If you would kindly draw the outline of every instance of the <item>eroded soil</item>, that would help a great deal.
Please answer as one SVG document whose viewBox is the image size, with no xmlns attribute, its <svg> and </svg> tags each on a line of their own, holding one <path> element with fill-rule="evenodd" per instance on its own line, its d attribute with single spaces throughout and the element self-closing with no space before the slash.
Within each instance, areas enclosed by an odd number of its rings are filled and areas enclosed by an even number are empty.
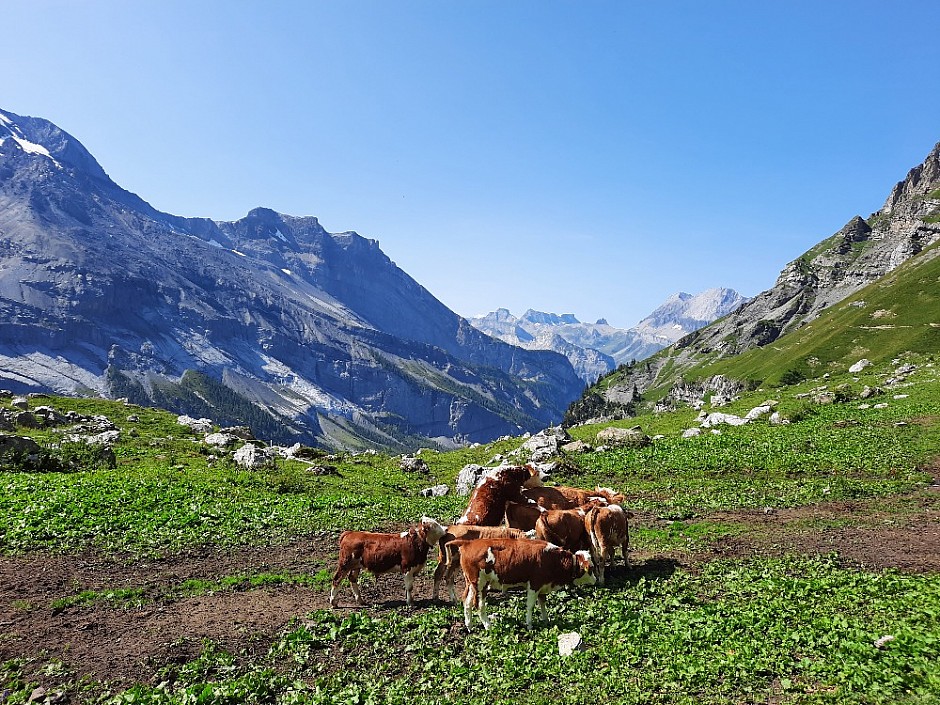
<svg viewBox="0 0 940 705">
<path fill-rule="evenodd" d="M 287 584 L 247 589 L 218 589 L 187 597 L 179 588 L 189 580 L 216 582 L 228 576 L 260 574 L 311 575 L 334 566 L 336 535 L 319 533 L 287 544 L 227 551 L 206 550 L 154 560 L 130 561 L 96 555 L 0 557 L 0 662 L 15 658 L 35 659 L 37 664 L 57 663 L 73 678 L 112 682 L 116 688 L 158 681 L 163 668 L 188 661 L 202 651 L 204 639 L 212 640 L 231 652 L 264 653 L 274 638 L 291 622 L 315 610 L 329 608 L 327 586 Z M 703 550 L 654 554 L 635 551 L 629 577 L 665 575 L 676 566 L 691 567 L 708 560 L 766 555 L 837 553 L 844 564 L 867 570 L 895 569 L 914 573 L 940 573 L 940 486 L 916 494 L 883 502 L 834 503 L 796 509 L 715 513 L 705 519 L 738 527 L 735 534 L 717 539 Z M 389 575 L 363 586 L 369 612 L 404 609 L 401 577 Z M 84 606 L 53 607 L 54 602 L 89 590 L 104 592 L 130 588 L 140 590 L 138 606 L 100 600 Z M 430 609 L 431 582 L 427 575 L 416 583 L 417 611 Z M 340 610 L 354 609 L 348 586 L 343 585 Z M 45 677 L 39 672 L 35 677 L 52 685 L 61 675 Z M 636 522 L 656 524 L 656 517 L 639 515 Z M 611 577 L 623 576 L 624 567 L 616 567 Z"/>
</svg>

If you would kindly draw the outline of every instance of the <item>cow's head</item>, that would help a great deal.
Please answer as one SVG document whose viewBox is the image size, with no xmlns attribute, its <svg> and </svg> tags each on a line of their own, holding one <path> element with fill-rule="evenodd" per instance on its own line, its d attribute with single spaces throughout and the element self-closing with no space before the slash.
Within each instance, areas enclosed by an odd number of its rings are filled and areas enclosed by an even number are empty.
<svg viewBox="0 0 940 705">
<path fill-rule="evenodd" d="M 530 464 L 523 466 L 526 470 L 527 474 L 523 483 L 523 487 L 530 488 L 540 487 L 544 485 L 544 481 L 549 478 L 549 473 L 546 472 Z"/>
<path fill-rule="evenodd" d="M 583 586 L 586 585 L 594 585 L 597 581 L 593 571 L 593 563 L 589 551 L 578 551 L 574 554 L 576 566 L 581 574 L 573 581 L 575 585 Z"/>
<path fill-rule="evenodd" d="M 446 528 L 438 522 L 432 518 L 425 516 L 421 519 L 419 531 L 423 536 L 425 542 L 430 546 L 437 544 L 446 532 Z"/>
<path fill-rule="evenodd" d="M 596 493 L 606 499 L 609 504 L 614 504 L 619 505 L 623 503 L 626 498 L 623 494 L 618 492 L 611 488 L 597 486 L 595 490 Z"/>
</svg>

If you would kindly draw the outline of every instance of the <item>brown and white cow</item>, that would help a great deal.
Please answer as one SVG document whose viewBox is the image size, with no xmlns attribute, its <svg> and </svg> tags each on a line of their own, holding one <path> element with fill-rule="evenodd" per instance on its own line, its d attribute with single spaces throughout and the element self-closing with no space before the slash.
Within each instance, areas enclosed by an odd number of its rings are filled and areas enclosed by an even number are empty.
<svg viewBox="0 0 940 705">
<path fill-rule="evenodd" d="M 423 517 L 418 525 L 398 534 L 379 533 L 356 531 L 345 531 L 340 535 L 338 567 L 333 576 L 329 602 L 335 608 L 337 604 L 336 595 L 337 588 L 343 578 L 348 577 L 352 591 L 357 603 L 362 604 L 362 597 L 358 582 L 359 572 L 364 569 L 376 575 L 398 571 L 404 574 L 405 595 L 407 607 L 412 605 L 412 590 L 415 576 L 424 568 L 430 547 L 436 544 L 446 532 L 446 528 L 430 517 Z"/>
<path fill-rule="evenodd" d="M 474 606 L 486 630 L 491 626 L 486 610 L 486 595 L 491 588 L 525 587 L 527 592 L 527 627 L 532 629 L 534 605 L 538 600 L 542 622 L 547 621 L 545 594 L 567 585 L 589 585 L 595 582 L 590 555 L 587 551 L 572 553 L 547 542 L 536 540 L 502 539 L 455 540 L 448 544 L 448 550 L 459 549 L 461 566 L 467 586 L 464 602 L 465 625 L 469 631 Z"/>
<path fill-rule="evenodd" d="M 456 524 L 448 527 L 446 532 L 439 542 L 440 549 L 439 562 L 434 574 L 434 582 L 432 599 L 438 600 L 441 583 L 446 582 L 451 602 L 457 601 L 454 586 L 456 572 L 460 569 L 459 554 L 459 549 L 446 550 L 447 544 L 457 539 L 496 538 L 505 538 L 526 539 L 533 538 L 524 531 L 506 527 L 478 526 L 463 524 Z"/>
<path fill-rule="evenodd" d="M 588 502 L 602 500 L 603 503 L 614 504 L 623 503 L 625 496 L 609 488 L 597 487 L 593 490 L 564 486 L 540 487 L 523 490 L 523 495 L 526 499 L 534 502 L 547 509 L 572 509 L 587 504 Z"/>
<path fill-rule="evenodd" d="M 551 509 L 543 511 L 536 522 L 534 529 L 537 538 L 550 542 L 571 551 L 586 550 L 591 550 L 592 542 L 587 530 L 586 517 L 588 511 L 596 505 L 587 505 L 575 509 Z"/>
<path fill-rule="evenodd" d="M 472 493 L 468 506 L 463 515 L 454 523 L 491 526 L 497 526 L 503 522 L 507 501 L 524 501 L 521 496 L 521 490 L 525 487 L 537 487 L 541 485 L 545 474 L 531 465 L 499 467 L 484 475 Z"/>
<path fill-rule="evenodd" d="M 588 511 L 585 520 L 588 533 L 592 546 L 591 551 L 599 584 L 603 585 L 605 581 L 605 565 L 614 563 L 615 551 L 619 548 L 626 567 L 630 567 L 629 556 L 629 527 L 628 520 L 633 517 L 632 513 L 617 505 L 612 505 L 605 507 L 594 507 Z"/>
<path fill-rule="evenodd" d="M 547 510 L 532 501 L 523 503 L 510 501 L 506 505 L 506 522 L 509 527 L 526 531 L 534 530 L 536 522 L 541 514 Z"/>
</svg>

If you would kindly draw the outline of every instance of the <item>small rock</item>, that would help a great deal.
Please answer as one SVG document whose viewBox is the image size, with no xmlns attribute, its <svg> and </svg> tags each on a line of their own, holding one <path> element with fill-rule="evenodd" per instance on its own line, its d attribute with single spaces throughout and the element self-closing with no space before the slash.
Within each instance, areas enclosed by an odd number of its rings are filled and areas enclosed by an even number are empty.
<svg viewBox="0 0 940 705">
<path fill-rule="evenodd" d="M 240 438 L 230 433 L 220 431 L 216 433 L 211 433 L 204 438 L 204 443 L 210 446 L 215 447 L 223 448 L 237 444 Z"/>
<path fill-rule="evenodd" d="M 438 485 L 421 490 L 420 495 L 426 497 L 435 497 L 444 496 L 449 493 L 449 487 L 445 484 L 440 484 Z"/>
<path fill-rule="evenodd" d="M 700 436 L 702 433 L 702 429 L 697 427 L 693 427 L 685 430 L 682 433 L 682 438 L 688 438 Z"/>
<path fill-rule="evenodd" d="M 875 404 L 872 408 L 877 409 L 887 408 L 888 407 L 888 403 L 877 403 L 879 404 Z"/>
<path fill-rule="evenodd" d="M 267 450 L 259 447 L 251 443 L 247 443 L 237 450 L 234 454 L 233 459 L 235 463 L 241 467 L 248 469 L 256 469 L 265 466 L 270 460 Z"/>
<path fill-rule="evenodd" d="M 17 397 L 12 400 L 11 405 L 15 408 L 22 410 L 28 409 L 28 400 L 24 397 Z"/>
<path fill-rule="evenodd" d="M 872 364 L 868 359 L 863 358 L 848 368 L 849 373 L 859 373 Z"/>
<path fill-rule="evenodd" d="M 140 420 L 139 416 L 135 414 L 132 414 L 127 417 L 127 421 L 131 423 L 136 423 Z"/>
<path fill-rule="evenodd" d="M 430 474 L 430 469 L 427 463 L 422 459 L 410 456 L 404 456 L 400 461 L 399 466 L 401 471 L 406 472 L 410 472 L 426 474 Z"/>
<path fill-rule="evenodd" d="M 911 373 L 916 370 L 916 366 L 912 364 L 905 364 L 895 370 L 895 373 L 901 375 L 906 375 Z"/>
<path fill-rule="evenodd" d="M 865 403 L 858 405 L 856 408 L 860 410 L 865 410 L 871 408 L 871 404 Z"/>
<path fill-rule="evenodd" d="M 772 407 L 769 405 L 763 405 L 752 408 L 744 417 L 747 420 L 754 420 L 768 414 L 772 413 Z"/>
<path fill-rule="evenodd" d="M 635 428 L 627 429 L 612 426 L 601 430 L 597 435 L 597 440 L 608 445 L 638 448 L 650 445 L 651 439 L 640 430 Z"/>
<path fill-rule="evenodd" d="M 41 426 L 40 421 L 31 411 L 22 411 L 14 415 L 13 420 L 14 425 L 26 428 L 38 428 Z"/>
<path fill-rule="evenodd" d="M 907 394 L 894 394 L 892 398 L 896 400 L 909 398 L 908 397 L 910 396 Z"/>
<path fill-rule="evenodd" d="M 592 447 L 586 442 L 578 440 L 566 444 L 561 447 L 561 450 L 566 453 L 578 453 L 589 452 Z"/>
<path fill-rule="evenodd" d="M 187 415 L 180 415 L 177 420 L 178 424 L 189 428 L 198 433 L 212 433 L 213 423 L 210 419 L 206 418 L 195 419 Z"/>
<path fill-rule="evenodd" d="M 790 420 L 782 417 L 780 413 L 775 411 L 771 415 L 768 420 L 771 425 L 785 425 L 790 424 Z"/>
<path fill-rule="evenodd" d="M 570 632 L 558 635 L 558 648 L 560 656 L 566 657 L 577 651 L 582 651 L 587 648 L 578 632 Z"/>
<path fill-rule="evenodd" d="M 880 649 L 884 648 L 886 644 L 896 639 L 893 635 L 885 635 L 875 640 L 874 640 L 873 644 L 876 648 Z"/>
<path fill-rule="evenodd" d="M 706 417 L 702 422 L 702 428 L 709 428 L 723 424 L 734 426 L 740 426 L 748 423 L 749 419 L 738 416 L 733 414 L 729 414 L 721 412 L 713 412 Z"/>
</svg>

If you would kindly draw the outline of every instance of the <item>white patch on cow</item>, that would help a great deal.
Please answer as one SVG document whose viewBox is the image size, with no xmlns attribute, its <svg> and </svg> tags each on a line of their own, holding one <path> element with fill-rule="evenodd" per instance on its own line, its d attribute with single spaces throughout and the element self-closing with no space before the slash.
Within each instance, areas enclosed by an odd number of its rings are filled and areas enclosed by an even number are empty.
<svg viewBox="0 0 940 705">
<path fill-rule="evenodd" d="M 607 494 L 614 495 L 618 493 L 611 488 L 607 487 L 599 487 L 595 487 L 597 492 L 603 494 Z"/>
<path fill-rule="evenodd" d="M 591 496 L 587 498 L 589 502 L 596 502 L 606 507 L 609 503 L 605 497 L 599 496 Z"/>
<path fill-rule="evenodd" d="M 495 555 L 493 552 L 492 547 L 488 547 L 486 555 L 486 563 L 495 563 Z"/>
<path fill-rule="evenodd" d="M 529 539 L 536 539 L 537 537 L 537 532 L 533 529 L 534 530 L 529 530 L 524 532 L 526 537 Z"/>
<path fill-rule="evenodd" d="M 589 551 L 585 550 L 580 550 L 575 553 L 576 556 L 580 556 L 587 560 L 590 564 L 591 560 L 591 556 Z"/>
<path fill-rule="evenodd" d="M 584 517 L 586 514 L 586 512 L 582 509 L 579 508 L 577 511 L 579 516 Z"/>
<path fill-rule="evenodd" d="M 552 543 L 548 542 L 544 548 L 543 547 L 543 552 L 549 552 L 555 550 L 559 550 L 560 548 L 559 546 Z"/>
<path fill-rule="evenodd" d="M 623 513 L 624 512 L 623 508 L 619 505 L 610 505 L 608 508 L 610 511 L 615 512 Z"/>
<path fill-rule="evenodd" d="M 404 531 L 399 534 L 401 538 L 403 538 L 407 537 L 409 532 L 408 531 Z"/>
</svg>

